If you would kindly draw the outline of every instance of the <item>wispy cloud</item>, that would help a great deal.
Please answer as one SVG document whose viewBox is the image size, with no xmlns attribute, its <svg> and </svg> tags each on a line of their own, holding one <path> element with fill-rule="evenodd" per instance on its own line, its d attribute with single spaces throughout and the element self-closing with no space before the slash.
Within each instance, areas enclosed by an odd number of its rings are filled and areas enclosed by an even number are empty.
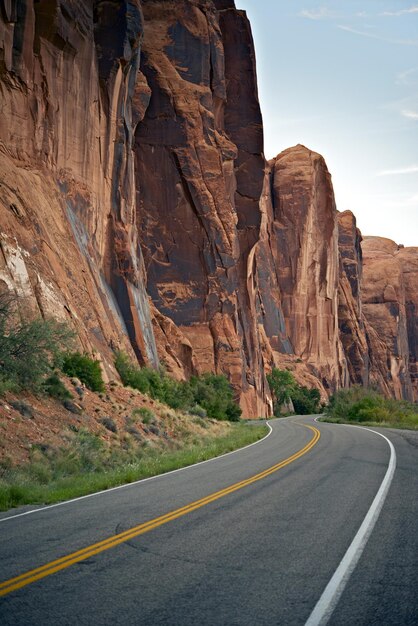
<svg viewBox="0 0 418 626">
<path fill-rule="evenodd" d="M 376 176 L 386 176 L 401 175 L 414 173 L 418 173 L 418 165 L 412 165 L 405 167 L 396 169 L 388 170 L 384 170 L 377 173 Z"/>
<path fill-rule="evenodd" d="M 404 45 L 413 46 L 418 46 L 418 39 L 409 40 L 401 39 L 393 39 L 382 36 L 372 33 L 358 30 L 348 26 L 341 25 L 337 25 L 338 28 L 347 32 L 357 35 L 382 41 L 387 43 Z"/>
<path fill-rule="evenodd" d="M 337 17 L 336 13 L 324 6 L 322 6 L 315 9 L 304 9 L 298 13 L 298 16 L 301 17 L 312 20 L 320 20 L 333 18 Z"/>
<path fill-rule="evenodd" d="M 401 85 L 405 85 L 409 86 L 416 83 L 418 68 L 411 68 L 398 73 L 396 77 L 396 84 Z"/>
<path fill-rule="evenodd" d="M 418 120 L 418 113 L 417 111 L 407 110 L 402 110 L 401 113 L 403 116 L 409 119 L 416 120 Z"/>
<path fill-rule="evenodd" d="M 385 16 L 401 16 L 407 14 L 411 14 L 418 13 L 418 6 L 413 6 L 411 7 L 406 9 L 402 9 L 397 11 L 386 11 L 382 13 L 378 15 Z"/>
</svg>

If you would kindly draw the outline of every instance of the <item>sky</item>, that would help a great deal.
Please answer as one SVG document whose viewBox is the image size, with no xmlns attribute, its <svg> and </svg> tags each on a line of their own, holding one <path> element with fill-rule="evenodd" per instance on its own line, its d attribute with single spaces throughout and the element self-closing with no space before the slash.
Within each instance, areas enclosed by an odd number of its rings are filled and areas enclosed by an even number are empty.
<svg viewBox="0 0 418 626">
<path fill-rule="evenodd" d="M 357 223 L 363 234 L 387 237 L 406 246 L 418 246 L 418 2 L 399 0 L 326 0 L 317 2 L 310 0 L 235 0 L 237 8 L 246 10 L 251 23 L 256 52 L 259 95 L 264 124 L 265 155 L 271 158 L 287 148 L 300 143 L 323 155 L 332 176 L 338 211 L 351 210 L 357 216 Z"/>
</svg>

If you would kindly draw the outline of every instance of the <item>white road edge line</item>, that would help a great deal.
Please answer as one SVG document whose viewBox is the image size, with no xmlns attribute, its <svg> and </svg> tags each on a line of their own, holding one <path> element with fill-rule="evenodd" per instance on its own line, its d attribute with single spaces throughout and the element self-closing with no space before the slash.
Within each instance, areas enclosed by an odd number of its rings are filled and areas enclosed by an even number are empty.
<svg viewBox="0 0 418 626">
<path fill-rule="evenodd" d="M 326 626 L 343 592 L 346 585 L 362 554 L 379 516 L 390 487 L 396 467 L 396 453 L 392 442 L 384 435 L 369 428 L 352 425 L 343 425 L 370 431 L 378 435 L 386 440 L 390 449 L 390 457 L 388 467 L 379 489 L 358 531 L 340 563 L 305 624 L 305 626 Z"/>
<path fill-rule="evenodd" d="M 271 434 L 273 429 L 268 421 L 266 421 L 269 431 L 262 439 L 232 451 L 197 463 L 173 470 L 160 474 L 121 485 L 82 496 L 78 497 L 54 504 L 48 505 L 35 509 L 6 517 L 0 519 L 0 523 L 32 514 L 42 512 L 49 509 L 66 505 L 71 503 L 114 491 L 129 487 L 177 473 L 181 471 L 187 470 L 216 460 L 242 451 L 258 444 L 266 440 Z"/>
</svg>

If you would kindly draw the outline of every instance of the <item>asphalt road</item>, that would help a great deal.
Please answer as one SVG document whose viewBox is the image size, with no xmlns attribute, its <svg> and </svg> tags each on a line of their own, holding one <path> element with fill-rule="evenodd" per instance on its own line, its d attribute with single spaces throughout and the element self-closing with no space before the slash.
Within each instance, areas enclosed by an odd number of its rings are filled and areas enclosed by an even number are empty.
<svg viewBox="0 0 418 626">
<path fill-rule="evenodd" d="M 391 454 L 388 443 L 381 436 L 364 429 L 314 422 L 311 416 L 272 421 L 272 434 L 263 441 L 242 451 L 175 473 L 18 517 L 16 511 L 0 516 L 0 580 L 5 581 L 54 561 L 44 578 L 32 572 L 27 585 L 0 597 L 0 625 L 171 625 L 301 625 L 305 624 L 364 520 L 386 474 Z M 418 625 L 418 432 L 380 430 L 395 446 L 397 462 L 393 480 L 373 531 L 328 623 L 332 625 Z M 321 437 L 317 436 L 306 424 L 319 429 Z M 79 555 L 79 551 L 93 545 L 97 547 Z M 73 554 L 68 562 L 60 558 Z M 136 529 L 117 539 L 122 532 Z M 175 510 L 175 516 L 162 517 Z M 2 590 L 14 588 L 12 582 Z"/>
</svg>

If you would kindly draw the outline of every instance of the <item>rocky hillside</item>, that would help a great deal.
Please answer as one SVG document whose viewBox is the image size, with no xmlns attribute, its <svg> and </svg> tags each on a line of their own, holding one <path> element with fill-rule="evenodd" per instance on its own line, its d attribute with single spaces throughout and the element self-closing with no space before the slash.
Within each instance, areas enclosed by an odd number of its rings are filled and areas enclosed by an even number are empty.
<svg viewBox="0 0 418 626">
<path fill-rule="evenodd" d="M 273 365 L 291 368 L 300 382 L 317 385 L 323 396 L 343 385 L 374 382 L 388 395 L 418 400 L 417 278 L 418 248 L 402 248 L 382 238 L 361 239 L 353 214 L 336 211 L 330 174 L 322 157 L 302 146 L 291 147 L 267 164 L 263 155 L 263 129 L 257 90 L 255 55 L 249 21 L 231 0 L 127 0 L 120 2 L 70 0 L 11 2 L 0 0 L 0 230 L 1 234 L 0 289 L 15 291 L 27 312 L 64 319 L 75 329 L 82 349 L 99 353 L 108 379 L 114 378 L 113 351 L 122 348 L 143 364 L 163 364 L 177 379 L 208 371 L 225 372 L 234 386 L 245 416 L 264 416 L 272 410 L 266 375 Z"/>
</svg>

